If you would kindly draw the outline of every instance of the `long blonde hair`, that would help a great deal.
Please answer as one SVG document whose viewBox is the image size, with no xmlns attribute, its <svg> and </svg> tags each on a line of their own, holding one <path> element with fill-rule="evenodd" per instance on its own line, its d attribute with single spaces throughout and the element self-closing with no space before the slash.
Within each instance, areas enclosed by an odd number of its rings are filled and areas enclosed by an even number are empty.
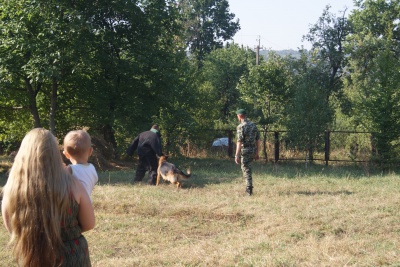
<svg viewBox="0 0 400 267">
<path fill-rule="evenodd" d="M 8 215 L 11 234 L 10 242 L 13 246 L 13 254 L 20 266 L 54 266 L 60 264 L 59 260 L 63 246 L 63 242 L 61 238 L 61 222 L 68 210 L 70 199 L 71 185 L 73 181 L 72 177 L 65 171 L 57 142 L 55 138 L 48 130 L 37 128 L 32 130 L 24 137 L 10 172 L 4 192 L 8 197 L 6 211 Z"/>
</svg>

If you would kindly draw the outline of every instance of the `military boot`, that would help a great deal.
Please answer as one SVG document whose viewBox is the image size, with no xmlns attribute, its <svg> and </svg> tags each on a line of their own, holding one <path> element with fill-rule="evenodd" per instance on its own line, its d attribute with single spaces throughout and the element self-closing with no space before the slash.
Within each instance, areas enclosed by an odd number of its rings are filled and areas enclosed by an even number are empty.
<svg viewBox="0 0 400 267">
<path fill-rule="evenodd" d="M 251 196 L 253 192 L 252 193 L 253 186 L 247 186 L 246 191 L 246 193 L 250 196 Z"/>
</svg>

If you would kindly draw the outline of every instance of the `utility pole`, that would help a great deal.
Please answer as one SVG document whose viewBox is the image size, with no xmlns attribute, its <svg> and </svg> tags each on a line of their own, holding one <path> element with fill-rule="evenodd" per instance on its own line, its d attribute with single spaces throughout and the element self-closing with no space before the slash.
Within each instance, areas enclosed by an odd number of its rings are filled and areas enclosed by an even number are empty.
<svg viewBox="0 0 400 267">
<path fill-rule="evenodd" d="M 256 65 L 259 65 L 259 56 L 260 52 L 259 54 L 260 50 L 260 36 L 257 37 L 259 38 L 255 40 L 258 40 L 258 44 L 256 48 Z"/>
</svg>

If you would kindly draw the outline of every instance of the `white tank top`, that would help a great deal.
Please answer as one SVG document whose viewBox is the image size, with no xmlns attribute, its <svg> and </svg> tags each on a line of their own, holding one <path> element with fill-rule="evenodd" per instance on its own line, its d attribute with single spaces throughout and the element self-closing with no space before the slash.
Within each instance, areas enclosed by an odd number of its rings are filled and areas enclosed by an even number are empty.
<svg viewBox="0 0 400 267">
<path fill-rule="evenodd" d="M 89 163 L 88 165 L 78 164 L 74 165 L 70 165 L 71 169 L 72 169 L 72 173 L 83 185 L 89 196 L 92 202 L 91 195 L 95 185 L 98 181 L 98 176 L 94 166 L 93 165 Z"/>
</svg>

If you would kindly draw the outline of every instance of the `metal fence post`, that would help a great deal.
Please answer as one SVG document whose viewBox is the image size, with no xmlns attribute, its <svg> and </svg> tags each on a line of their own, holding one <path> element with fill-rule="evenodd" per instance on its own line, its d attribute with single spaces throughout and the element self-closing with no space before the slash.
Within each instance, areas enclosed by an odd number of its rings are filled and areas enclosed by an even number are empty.
<svg viewBox="0 0 400 267">
<path fill-rule="evenodd" d="M 278 162 L 279 158 L 279 145 L 280 147 L 279 140 L 279 132 L 274 132 L 275 140 L 275 163 Z"/>
<path fill-rule="evenodd" d="M 329 163 L 330 151 L 330 131 L 325 131 L 325 164 L 327 167 Z"/>
</svg>

